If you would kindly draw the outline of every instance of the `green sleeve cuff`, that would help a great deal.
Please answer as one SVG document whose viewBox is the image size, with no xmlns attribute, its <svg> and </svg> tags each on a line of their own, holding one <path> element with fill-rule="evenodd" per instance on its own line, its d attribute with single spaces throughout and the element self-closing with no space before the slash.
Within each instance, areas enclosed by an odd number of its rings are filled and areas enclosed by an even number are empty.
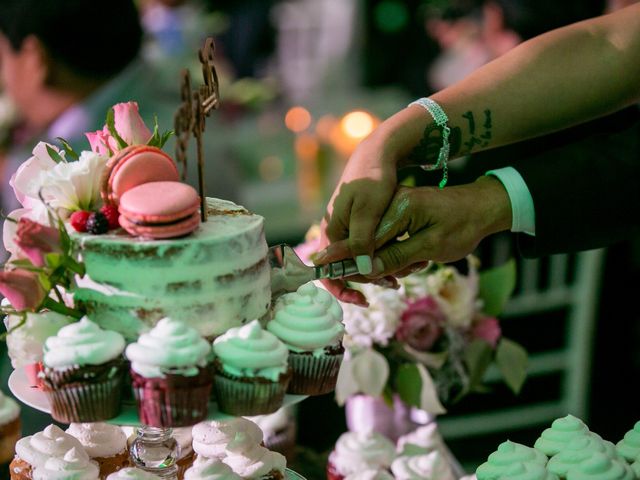
<svg viewBox="0 0 640 480">
<path fill-rule="evenodd" d="M 512 215 L 512 221 L 511 232 L 520 232 L 535 236 L 535 209 L 533 199 L 529 190 L 524 180 L 518 171 L 513 166 L 487 171 L 484 175 L 490 175 L 496 177 L 502 184 L 507 192 L 511 203 Z"/>
</svg>

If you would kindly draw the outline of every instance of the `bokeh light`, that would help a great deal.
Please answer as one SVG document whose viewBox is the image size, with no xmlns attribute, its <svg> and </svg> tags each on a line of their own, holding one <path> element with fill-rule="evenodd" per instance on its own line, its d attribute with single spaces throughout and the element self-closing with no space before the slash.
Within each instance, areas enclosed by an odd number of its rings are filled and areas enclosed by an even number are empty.
<svg viewBox="0 0 640 480">
<path fill-rule="evenodd" d="M 297 133 L 302 132 L 310 126 L 312 119 L 311 115 L 308 110 L 303 107 L 299 106 L 295 106 L 288 110 L 285 116 L 285 124 L 288 129 L 292 131 Z"/>
<path fill-rule="evenodd" d="M 371 133 L 375 127 L 375 119 L 369 113 L 362 111 L 353 111 L 344 116 L 341 121 L 341 128 L 347 136 L 356 139 L 362 139 Z"/>
<path fill-rule="evenodd" d="M 272 182 L 277 180 L 281 178 L 284 172 L 284 162 L 280 157 L 273 155 L 262 158 L 259 164 L 259 172 L 261 179 L 268 182 Z"/>
</svg>

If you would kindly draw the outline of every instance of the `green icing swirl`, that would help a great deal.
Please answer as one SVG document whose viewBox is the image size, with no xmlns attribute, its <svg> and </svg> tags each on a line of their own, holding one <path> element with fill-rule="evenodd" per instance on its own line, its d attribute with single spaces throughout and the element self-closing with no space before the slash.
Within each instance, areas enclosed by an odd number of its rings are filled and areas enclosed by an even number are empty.
<svg viewBox="0 0 640 480">
<path fill-rule="evenodd" d="M 561 451 L 574 438 L 587 435 L 589 431 L 586 425 L 579 419 L 571 415 L 554 420 L 550 428 L 547 428 L 535 442 L 534 447 L 549 456 L 555 455 Z"/>
<path fill-rule="evenodd" d="M 635 461 L 640 454 L 640 421 L 635 424 L 633 429 L 627 432 L 622 440 L 620 440 L 616 446 L 618 453 L 628 461 L 631 462 Z"/>
<path fill-rule="evenodd" d="M 582 462 L 574 468 L 569 470 L 567 474 L 567 480 L 633 480 L 634 476 L 629 466 L 617 460 L 613 460 L 602 453 L 593 453 L 591 458 Z"/>
<path fill-rule="evenodd" d="M 510 466 L 507 470 L 504 475 L 499 477 L 498 480 L 558 480 L 558 478 L 555 474 L 547 472 L 544 466 L 538 464 L 526 463 L 517 463 Z"/>
<path fill-rule="evenodd" d="M 476 473 L 478 480 L 494 480 L 505 474 L 512 465 L 519 463 L 531 463 L 545 466 L 547 462 L 547 457 L 538 450 L 519 444 L 509 441 L 500 444 L 496 451 L 489 455 L 488 460 L 477 468 Z"/>
</svg>

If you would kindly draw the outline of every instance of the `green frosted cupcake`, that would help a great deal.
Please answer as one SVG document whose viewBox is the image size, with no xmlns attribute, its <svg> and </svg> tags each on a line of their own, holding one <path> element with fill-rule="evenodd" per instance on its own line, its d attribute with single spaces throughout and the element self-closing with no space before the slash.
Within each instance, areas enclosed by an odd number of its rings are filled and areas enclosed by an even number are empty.
<svg viewBox="0 0 640 480">
<path fill-rule="evenodd" d="M 550 457 L 560 452 L 569 442 L 575 438 L 588 435 L 590 434 L 588 427 L 579 419 L 571 415 L 554 420 L 550 428 L 545 429 L 539 438 L 535 442 L 534 447 Z"/>
<path fill-rule="evenodd" d="M 502 476 L 506 475 L 513 464 L 530 463 L 545 466 L 548 459 L 543 453 L 536 449 L 532 448 L 510 441 L 506 441 L 498 446 L 497 450 L 488 456 L 488 460 L 477 468 L 476 475 L 478 480 L 496 480 Z"/>
<path fill-rule="evenodd" d="M 635 423 L 633 429 L 627 432 L 622 440 L 620 440 L 616 446 L 617 452 L 630 463 L 634 462 L 640 455 L 640 421 Z"/>
</svg>

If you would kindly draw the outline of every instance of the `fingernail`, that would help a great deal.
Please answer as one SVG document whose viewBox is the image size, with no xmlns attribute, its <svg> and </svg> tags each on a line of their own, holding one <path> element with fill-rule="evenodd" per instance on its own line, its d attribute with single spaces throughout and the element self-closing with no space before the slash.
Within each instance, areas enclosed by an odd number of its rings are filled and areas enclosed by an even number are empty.
<svg viewBox="0 0 640 480">
<path fill-rule="evenodd" d="M 373 269 L 371 257 L 367 255 L 360 255 L 355 257 L 356 264 L 358 268 L 358 272 L 362 275 L 367 275 L 371 273 Z"/>
<path fill-rule="evenodd" d="M 373 260 L 372 273 L 377 275 L 382 273 L 383 271 L 384 273 L 384 264 L 381 258 L 376 256 Z"/>
<path fill-rule="evenodd" d="M 316 252 L 310 255 L 310 259 L 315 263 L 321 263 L 327 256 L 327 249 L 325 249 L 318 252 Z"/>
</svg>

